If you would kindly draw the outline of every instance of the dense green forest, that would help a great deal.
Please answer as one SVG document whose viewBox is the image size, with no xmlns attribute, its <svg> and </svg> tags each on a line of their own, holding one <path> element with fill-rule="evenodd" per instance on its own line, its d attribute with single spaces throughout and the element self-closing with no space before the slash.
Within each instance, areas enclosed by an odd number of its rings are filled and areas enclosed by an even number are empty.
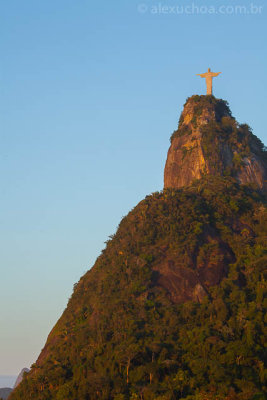
<svg viewBox="0 0 267 400">
<path fill-rule="evenodd" d="M 133 400 L 172 400 L 176 399 L 197 400 L 221 399 L 235 400 L 264 399 L 266 391 L 265 346 L 266 299 L 267 223 L 266 205 L 264 196 L 250 186 L 241 186 L 231 177 L 215 177 L 209 176 L 197 181 L 189 187 L 176 190 L 169 189 L 149 195 L 135 207 L 121 222 L 115 235 L 111 237 L 92 269 L 87 272 L 75 286 L 67 308 L 49 336 L 47 343 L 38 360 L 22 383 L 11 396 L 10 400 L 92 400 L 96 399 Z M 184 279 L 168 280 L 168 274 L 178 273 L 182 268 Z M 183 298 L 177 297 L 176 286 L 183 288 Z M 201 295 L 196 295 L 196 287 L 201 287 Z M 218 272 L 216 278 L 211 274 L 214 269 Z M 165 281 L 159 277 L 165 274 Z"/>
</svg>

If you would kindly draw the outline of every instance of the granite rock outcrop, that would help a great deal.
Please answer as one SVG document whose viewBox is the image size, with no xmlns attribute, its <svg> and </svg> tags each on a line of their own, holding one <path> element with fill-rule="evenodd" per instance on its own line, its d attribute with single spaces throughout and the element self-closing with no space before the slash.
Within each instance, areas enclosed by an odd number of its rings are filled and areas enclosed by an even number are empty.
<svg viewBox="0 0 267 400">
<path fill-rule="evenodd" d="M 212 96 L 192 96 L 186 102 L 180 118 L 178 129 L 173 133 L 164 172 L 164 188 L 177 188 L 188 186 L 196 179 L 200 179 L 206 175 L 216 175 L 225 176 L 230 175 L 236 178 L 240 184 L 250 184 L 261 190 L 266 191 L 267 173 L 267 166 L 266 153 L 262 144 L 246 124 L 240 125 L 233 117 L 227 103 Z"/>
</svg>

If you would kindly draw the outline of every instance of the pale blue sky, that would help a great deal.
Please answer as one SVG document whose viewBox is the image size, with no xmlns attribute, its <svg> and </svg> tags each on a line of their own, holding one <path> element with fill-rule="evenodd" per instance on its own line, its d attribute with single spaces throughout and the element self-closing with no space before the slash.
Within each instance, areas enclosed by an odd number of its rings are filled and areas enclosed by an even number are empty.
<svg viewBox="0 0 267 400">
<path fill-rule="evenodd" d="M 1 270 L 0 311 L 0 374 L 16 374 L 24 367 L 28 367 L 34 362 L 45 342 L 47 335 L 62 312 L 72 291 L 72 286 L 93 263 L 109 235 L 113 234 L 121 218 L 147 194 L 163 188 L 163 170 L 171 133 L 176 129 L 182 106 L 189 95 L 205 93 L 205 82 L 194 74 L 205 72 L 208 67 L 223 72 L 215 81 L 215 96 L 229 101 L 233 113 L 239 121 L 249 123 L 257 135 L 266 143 L 266 79 L 267 61 L 266 52 L 267 10 L 257 14 L 219 13 L 218 7 L 235 5 L 236 1 L 194 1 L 197 6 L 210 4 L 216 7 L 217 14 L 197 14 L 175 13 L 169 8 L 166 14 L 161 13 L 157 1 L 102 0 L 1 0 L 0 5 L 0 107 L 1 129 L 0 158 L 1 200 L 0 231 L 1 238 L 0 265 Z M 187 0 L 164 0 L 160 4 L 168 6 L 193 4 Z M 238 3 L 250 9 L 251 1 L 242 0 Z M 264 6 L 263 0 L 255 0 L 254 5 Z"/>
</svg>

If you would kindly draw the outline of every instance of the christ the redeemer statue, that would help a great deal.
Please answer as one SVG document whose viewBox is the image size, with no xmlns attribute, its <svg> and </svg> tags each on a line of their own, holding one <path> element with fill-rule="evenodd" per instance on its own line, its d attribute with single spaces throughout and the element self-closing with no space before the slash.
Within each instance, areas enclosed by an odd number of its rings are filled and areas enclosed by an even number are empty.
<svg viewBox="0 0 267 400">
<path fill-rule="evenodd" d="M 208 70 L 206 73 L 200 74 L 196 74 L 199 76 L 203 78 L 206 78 L 207 91 L 207 95 L 212 95 L 212 79 L 220 74 L 221 72 L 216 73 L 212 72 L 211 71 L 209 67 Z"/>
</svg>

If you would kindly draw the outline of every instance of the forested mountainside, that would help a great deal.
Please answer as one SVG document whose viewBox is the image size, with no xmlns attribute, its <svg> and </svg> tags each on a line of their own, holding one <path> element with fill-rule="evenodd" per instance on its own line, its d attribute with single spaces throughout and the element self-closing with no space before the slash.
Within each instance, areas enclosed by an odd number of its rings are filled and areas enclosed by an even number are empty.
<svg viewBox="0 0 267 400">
<path fill-rule="evenodd" d="M 77 283 L 65 311 L 52 330 L 38 359 L 21 383 L 10 396 L 10 400 L 109 400 L 164 400 L 184 399 L 191 400 L 259 400 L 265 398 L 266 386 L 265 351 L 267 238 L 266 188 L 266 151 L 262 144 L 247 126 L 238 125 L 231 115 L 226 103 L 211 96 L 192 96 L 185 105 L 178 130 L 173 135 L 165 170 L 165 189 L 148 196 L 123 218 L 115 235 L 111 237 L 95 264 Z M 197 144 L 193 149 L 183 141 L 187 135 Z M 191 168 L 186 179 L 183 173 Z M 202 161 L 190 163 L 190 159 Z M 192 130 L 197 137 L 193 140 Z"/>
</svg>

